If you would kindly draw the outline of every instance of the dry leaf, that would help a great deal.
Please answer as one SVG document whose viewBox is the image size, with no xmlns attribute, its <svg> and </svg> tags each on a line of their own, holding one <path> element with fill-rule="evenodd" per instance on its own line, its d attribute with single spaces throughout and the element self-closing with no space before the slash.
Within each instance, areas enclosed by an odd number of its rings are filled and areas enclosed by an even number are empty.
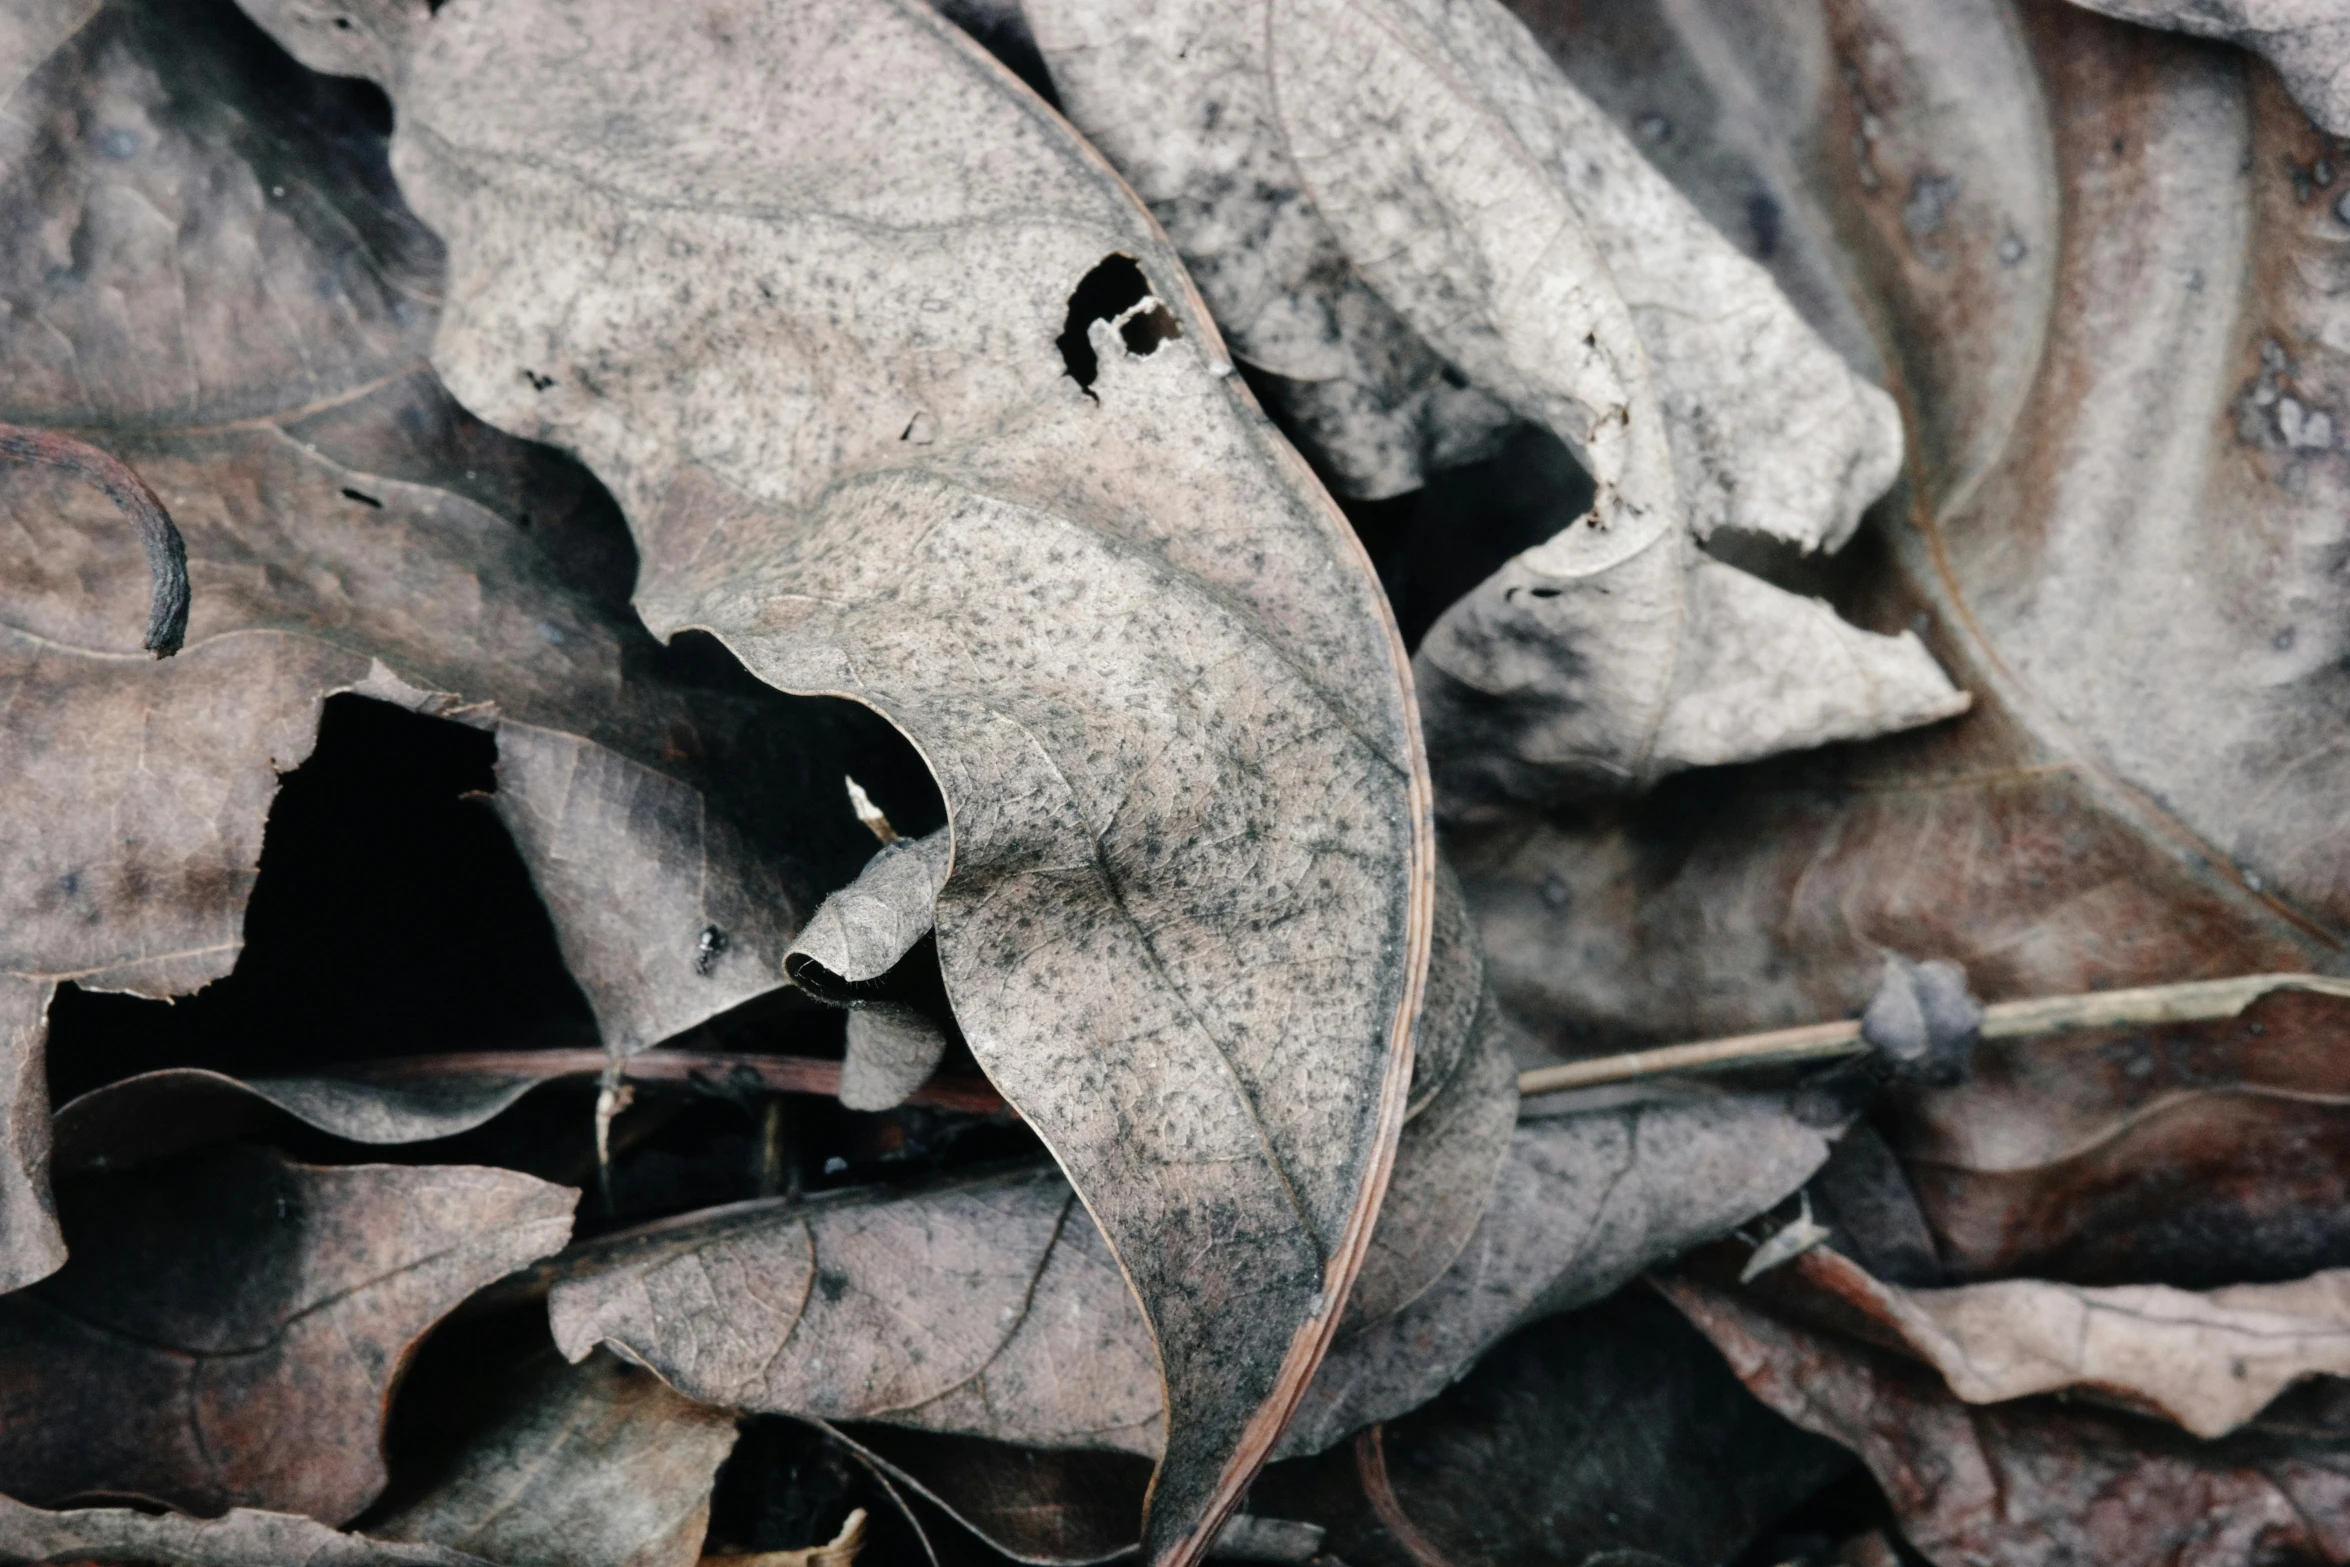
<svg viewBox="0 0 2350 1567">
<path fill-rule="evenodd" d="M 1955 958 L 1991 999 L 2266 970 L 2338 968 L 2350 889 L 2342 862 L 2344 582 L 2329 564 L 2350 484 L 2340 447 L 2342 297 L 2330 291 L 2337 230 L 2313 170 L 2349 167 L 2264 72 L 2220 51 L 2040 2 L 2022 8 L 1837 0 L 1823 29 L 1761 32 L 1803 58 L 1819 112 L 1768 152 L 1801 171 L 1811 201 L 1783 207 L 1787 224 L 1826 213 L 1882 340 L 1903 406 L 1919 410 L 1911 475 L 1886 530 L 1892 569 L 1864 577 L 1851 610 L 1867 625 L 1916 624 L 1979 707 L 1958 726 L 1857 751 L 1667 787 L 1656 799 L 1578 821 L 1517 822 L 1451 841 L 1503 1003 L 1562 1051 L 1722 1034 L 1834 1016 L 1866 1001 L 1883 948 Z M 1775 47 L 1714 56 L 1727 85 L 1768 97 Z M 1562 52 L 1591 37 L 1559 27 Z"/>
<path fill-rule="evenodd" d="M 1796 1424 L 1839 1441 L 1862 1456 L 1891 1501 L 1908 1541 L 1940 1567 L 2063 1567 L 2083 1561 L 2144 1563 L 2146 1567 L 2238 1567 L 2247 1561 L 2350 1562 L 2350 1466 L 2342 1458 L 2350 1411 L 2334 1408 L 2314 1428 L 2253 1431 L 2219 1444 L 2200 1443 L 2144 1419 L 2037 1399 L 1984 1408 L 1952 1399 L 1935 1372 L 1886 1351 L 1785 1322 L 1744 1296 L 1683 1277 L 1662 1284 L 1668 1298 L 1711 1339 L 1751 1391 Z"/>
<path fill-rule="evenodd" d="M 454 406 L 421 362 L 435 319 L 442 252 L 396 201 L 362 88 L 300 74 L 233 10 L 120 0 L 14 36 L 0 174 L 9 239 L 0 267 L 6 420 L 97 433 L 166 497 L 186 538 L 196 601 L 185 652 L 161 666 L 133 656 L 148 575 L 106 498 L 51 470 L 0 467 L 0 649 L 13 715 L 0 777 L 25 832 L 9 838 L 1 972 L 0 1288 L 29 1282 L 62 1260 L 43 1189 L 42 1018 L 56 982 L 163 997 L 192 991 L 231 970 L 277 778 L 309 753 L 327 695 L 353 691 L 494 730 L 501 746 L 496 798 L 548 900 L 566 956 L 615 1049 L 650 1043 L 778 984 L 780 961 L 832 842 L 858 831 L 836 803 L 806 824 L 789 812 L 794 777 L 760 770 L 788 740 L 785 704 L 694 687 L 618 604 L 592 487 L 574 466 L 483 427 Z M 714 927 L 728 933 L 725 961 L 697 972 L 696 941 Z M 713 799 L 712 777 L 757 779 Z"/>
<path fill-rule="evenodd" d="M 421 1495 L 369 1517 L 366 1533 L 375 1538 L 439 1545 L 514 1567 L 690 1567 L 700 1559 L 715 1474 L 736 1441 L 733 1416 L 686 1401 L 649 1373 L 598 1355 L 575 1367 L 550 1359 L 519 1372 L 492 1422 L 457 1452 Z"/>
<path fill-rule="evenodd" d="M 1666 773 L 1930 722 L 1966 707 L 1914 639 L 1868 636 L 1811 602 L 1703 555 L 1696 542 L 1724 529 L 1812 547 L 1841 545 L 1899 464 L 1893 408 L 1810 333 L 1762 271 L 1724 242 L 1565 79 L 1498 4 L 1436 6 L 1412 0 L 1320 0 L 1304 5 L 1218 0 L 1097 8 L 1057 0 L 1028 9 L 1070 109 L 1159 210 L 1248 353 L 1293 378 L 1328 380 L 1346 371 L 1291 362 L 1284 351 L 1344 355 L 1351 301 L 1366 290 L 1425 341 L 1419 352 L 1566 441 L 1599 483 L 1591 516 L 1515 561 L 1439 619 L 1416 659 L 1433 761 L 1448 810 L 1643 786 Z"/>
<path fill-rule="evenodd" d="M 115 1174 L 61 1179 L 57 1202 L 74 1254 L 59 1275 L 0 1301 L 0 1492 L 46 1505 L 87 1495 L 134 1496 L 200 1512 L 243 1506 L 299 1512 L 333 1523 L 355 1516 L 385 1484 L 379 1433 L 385 1402 L 413 1347 L 431 1325 L 476 1289 L 563 1245 L 577 1193 L 513 1172 L 471 1167 L 305 1167 L 260 1149 L 232 1146 Z"/>
<path fill-rule="evenodd" d="M 842 1193 L 802 1203 L 748 1203 L 587 1245 L 562 1269 L 548 1302 L 558 1345 L 574 1357 L 608 1341 L 702 1402 L 832 1420 L 881 1421 L 1029 1446 L 1106 1449 L 1157 1456 L 1160 1397 L 1146 1335 L 1099 1236 L 1056 1178 L 1033 1172 L 905 1193 Z M 1381 1225 L 1413 1239 L 1374 1251 L 1363 1281 L 1388 1316 L 1350 1319 L 1282 1444 L 1285 1455 L 1320 1451 L 1365 1425 L 1418 1407 L 1468 1370 L 1487 1348 L 1525 1321 L 1605 1295 L 1649 1265 L 1723 1233 L 1797 1187 L 1825 1156 L 1825 1142 L 1771 1099 L 1704 1098 L 1684 1103 L 1637 1103 L 1543 1116 L 1518 1127 L 1491 1201 L 1465 1241 L 1409 1210 L 1422 1202 L 1451 1215 L 1462 1160 L 1430 1139 L 1481 1145 L 1483 1116 L 1432 1109 L 1406 1129 L 1392 1204 Z M 1508 1103 L 1507 1079 L 1481 1091 Z"/>
<path fill-rule="evenodd" d="M 152 1567 L 493 1567 L 479 1558 L 437 1547 L 378 1542 L 358 1535 L 339 1533 L 311 1518 L 237 1508 L 212 1519 L 111 1508 L 46 1512 L 0 1496 L 0 1564 L 84 1564 L 95 1561 L 134 1561 Z"/>
<path fill-rule="evenodd" d="M 1801 1295 L 1815 1291 L 1856 1312 L 1943 1374 L 1952 1392 L 1968 1403 L 1985 1404 L 2073 1388 L 2172 1420 L 2200 1438 L 2221 1437 L 2252 1419 L 2287 1387 L 2315 1375 L 2350 1375 L 2350 1271 L 2331 1271 L 2293 1282 L 2190 1292 L 2156 1284 L 2087 1288 L 2032 1279 L 2010 1279 L 1943 1289 L 1908 1289 L 1884 1283 L 1835 1252 L 1813 1252 L 1791 1267 L 1780 1287 Z"/>
<path fill-rule="evenodd" d="M 1795 1190 L 1827 1156 L 1826 1142 L 1816 1130 L 1796 1120 L 1775 1096 L 1700 1095 L 1682 1099 L 1605 1092 L 1541 1102 L 1521 1124 L 1485 1215 L 1447 1273 L 1404 1309 L 1341 1340 L 1317 1377 L 1283 1443 L 1284 1456 L 1318 1452 L 1367 1425 L 1409 1412 L 1464 1375 L 1491 1346 L 1526 1322 L 1606 1296 L 1649 1267 L 1729 1230 Z"/>
<path fill-rule="evenodd" d="M 636 6 L 508 3 L 448 9 L 368 41 L 396 108 L 395 164 L 405 193 L 451 248 L 451 299 L 433 361 L 467 405 L 500 425 L 574 449 L 620 499 L 645 560 L 636 602 L 657 633 L 702 626 L 779 688 L 850 695 L 882 711 L 924 751 L 953 814 L 955 871 L 937 906 L 938 953 L 962 1030 L 988 1073 L 1053 1149 L 1110 1237 L 1155 1327 L 1175 1407 L 1150 1535 L 1152 1560 L 1192 1557 L 1245 1483 L 1326 1344 L 1367 1237 L 1400 1114 L 1431 899 L 1424 787 L 1400 651 L 1359 545 L 1227 374 L 1216 333 L 1142 209 L 1030 95 L 925 7 L 874 0 L 822 10 L 755 3 L 689 26 Z"/>
<path fill-rule="evenodd" d="M 2024 1273 L 2080 1284 L 2162 1283 L 2201 1288 L 2248 1281 L 2279 1281 L 2350 1262 L 2350 1072 L 2340 1048 L 2350 1004 L 2314 994 L 2276 992 L 2233 1019 L 1997 1042 L 1981 1047 L 1970 1082 L 1956 1089 L 1902 1096 L 1894 1108 L 1892 1137 L 1951 1273 L 1967 1281 Z"/>
<path fill-rule="evenodd" d="M 2350 19 L 2328 0 L 2075 0 L 2091 9 L 2121 19 L 2239 44 L 2264 56 L 2312 119 L 2335 135 L 2350 136 Z"/>
</svg>

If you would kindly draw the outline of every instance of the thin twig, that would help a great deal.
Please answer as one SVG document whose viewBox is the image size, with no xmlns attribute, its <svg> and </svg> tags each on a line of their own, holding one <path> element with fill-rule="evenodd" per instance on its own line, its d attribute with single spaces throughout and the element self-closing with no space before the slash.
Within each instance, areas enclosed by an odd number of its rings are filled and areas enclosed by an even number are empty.
<svg viewBox="0 0 2350 1567">
<path fill-rule="evenodd" d="M 2210 1020 L 2237 1016 L 2256 999 L 2278 990 L 2296 990 L 2350 999 L 2350 980 L 2307 973 L 2277 973 L 2004 1002 L 1987 1006 L 1981 1032 L 1984 1039 L 2011 1039 L 2093 1028 Z M 1796 1063 L 1866 1053 L 1858 1020 L 1845 1020 L 1651 1049 L 1529 1070 L 1519 1077 L 1520 1094 L 1528 1096 L 1666 1075 Z"/>
<path fill-rule="evenodd" d="M 182 648 L 191 604 L 184 541 L 159 497 L 133 469 L 108 453 L 71 437 L 37 428 L 0 424 L 0 459 L 23 461 L 57 468 L 94 485 L 134 522 L 139 532 L 151 576 L 151 602 L 144 646 L 159 659 L 175 655 Z"/>
</svg>

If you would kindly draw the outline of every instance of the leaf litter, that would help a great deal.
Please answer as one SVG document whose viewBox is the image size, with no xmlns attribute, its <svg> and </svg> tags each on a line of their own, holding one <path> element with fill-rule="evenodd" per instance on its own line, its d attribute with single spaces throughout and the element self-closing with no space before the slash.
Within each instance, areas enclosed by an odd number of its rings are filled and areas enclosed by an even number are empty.
<svg viewBox="0 0 2350 1567">
<path fill-rule="evenodd" d="M 1516 0 L 994 0 L 602 5 L 27 0 L 0 17 L 0 352 L 10 806 L 0 1189 L 0 1561 L 280 1563 L 1724 1562 L 2347 1560 L 2339 875 L 2339 289 L 2339 39 L 2293 5 Z"/>
</svg>

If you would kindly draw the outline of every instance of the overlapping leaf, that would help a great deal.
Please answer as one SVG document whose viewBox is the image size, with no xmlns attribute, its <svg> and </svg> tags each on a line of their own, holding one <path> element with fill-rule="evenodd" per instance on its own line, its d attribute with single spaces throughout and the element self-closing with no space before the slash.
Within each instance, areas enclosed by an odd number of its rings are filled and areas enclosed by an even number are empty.
<svg viewBox="0 0 2350 1567">
<path fill-rule="evenodd" d="M 1215 330 L 1143 210 L 1042 105 L 925 8 L 883 0 L 820 9 L 756 3 L 689 23 L 629 5 L 555 7 L 513 0 L 338 30 L 285 30 L 315 64 L 377 72 L 394 99 L 401 188 L 450 248 L 453 281 L 433 361 L 468 407 L 511 430 L 575 450 L 620 499 L 645 561 L 636 602 L 657 632 L 706 627 L 774 686 L 853 696 L 887 714 L 926 754 L 953 816 L 954 867 L 938 901 L 937 948 L 956 1013 L 978 1059 L 1055 1152 L 1100 1222 L 1155 1329 L 1173 1422 L 1149 1535 L 1153 1560 L 1194 1556 L 1272 1440 L 1327 1340 L 1367 1239 L 1407 1087 L 1405 1042 L 1427 944 L 1432 859 L 1417 738 L 1394 631 L 1345 523 L 1231 383 Z"/>
<path fill-rule="evenodd" d="M 1715 1343 L 1750 1390 L 1795 1423 L 1845 1444 L 1867 1463 L 1891 1502 L 1907 1541 L 1941 1567 L 1987 1560 L 2029 1567 L 2093 1560 L 2158 1564 L 2162 1567 L 2221 1567 L 2261 1559 L 2338 1563 L 2350 1559 L 2350 1470 L 2342 1459 L 2345 1413 L 2335 1399 L 2222 1443 L 2200 1443 L 2147 1420 L 2036 1399 L 1984 1408 L 1959 1403 L 1934 1372 L 1896 1354 L 1783 1320 L 1730 1290 L 1678 1278 L 1664 1285 L 1668 1297 Z"/>
<path fill-rule="evenodd" d="M 574 1356 L 608 1340 L 702 1401 L 837 1420 L 875 1420 L 1029 1446 L 1107 1449 L 1155 1455 L 1162 1436 L 1147 1337 L 1097 1233 L 1057 1179 L 1026 1173 L 895 1197 L 845 1194 L 802 1205 L 748 1204 L 585 1247 L 551 1292 L 557 1343 Z M 1407 1129 L 1384 1234 L 1433 1235 L 1439 1275 L 1423 1283 L 1428 1254 L 1376 1241 L 1364 1281 L 1379 1315 L 1354 1317 L 1315 1377 L 1280 1451 L 1311 1454 L 1431 1399 L 1517 1326 L 1609 1293 L 1647 1266 L 1723 1233 L 1796 1187 L 1826 1156 L 1821 1135 L 1795 1122 L 1776 1099 L 1702 1098 L 1545 1113 L 1518 1127 L 1491 1199 L 1463 1244 L 1410 1207 L 1452 1212 L 1461 1135 L 1442 1098 Z"/>
<path fill-rule="evenodd" d="M 1653 801 L 1581 823 L 1518 821 L 1454 844 L 1504 1003 L 1571 1049 L 1599 1030 L 1626 1039 L 1689 1038 L 1832 1016 L 1865 1001 L 1881 948 L 1956 957 L 1990 998 L 2343 963 L 2343 637 L 2341 373 L 2341 226 L 2330 212 L 2342 161 L 2264 70 L 2224 51 L 2048 5 L 1913 6 L 1850 0 L 1783 44 L 1706 58 L 1725 91 L 1769 92 L 1745 63 L 1798 53 L 1818 111 L 1765 159 L 1794 166 L 1811 199 L 1780 208 L 1789 223 L 1823 213 L 1843 247 L 1917 437 L 1899 512 L 1887 521 L 1892 570 L 1868 579 L 1853 611 L 1869 624 L 1916 624 L 1979 705 L 1954 727 L 1840 756 L 1669 786 Z M 1558 31 L 1562 54 L 1602 36 Z"/>
<path fill-rule="evenodd" d="M 230 7 L 125 3 L 12 13 L 0 242 L 2 418 L 92 434 L 158 487 L 187 537 L 195 604 L 186 651 L 161 665 L 138 654 L 147 572 L 106 498 L 46 469 L 0 468 L 0 653 L 10 700 L 10 743 L 0 757 L 14 821 L 0 865 L 6 1150 L 0 1153 L 0 1285 L 23 1284 L 61 1260 L 43 1189 L 42 1018 L 56 982 L 160 996 L 190 992 L 231 969 L 276 780 L 309 752 L 326 696 L 350 690 L 496 730 L 504 769 L 497 800 L 546 894 L 564 950 L 615 1049 L 647 1044 L 781 982 L 780 959 L 834 843 L 857 831 L 824 778 L 825 810 L 775 817 L 810 780 L 777 763 L 791 743 L 774 705 L 682 685 L 619 603 L 628 569 L 601 542 L 592 489 L 574 467 L 485 428 L 453 406 L 421 361 L 436 318 L 442 253 L 396 200 L 361 90 L 301 73 Z M 757 780 L 722 811 L 705 790 L 712 773 Z M 724 937 L 714 962 L 695 961 L 709 931 Z"/>
<path fill-rule="evenodd" d="M 1724 242 L 1563 77 L 1499 5 L 1426 5 L 1407 0 L 1191 0 L 1107 8 L 1057 1 L 1028 8 L 1071 111 L 1157 206 L 1248 354 L 1324 399 L 1342 398 L 1373 424 L 1426 410 L 1452 378 L 1565 440 L 1598 482 L 1593 512 L 1492 578 L 1441 617 L 1416 658 L 1434 763 L 1447 810 L 1642 787 L 1668 772 L 1926 723 L 1966 706 L 1914 641 L 1872 636 L 1697 549 L 1716 531 L 1836 547 L 1896 470 L 1899 439 L 1891 406 L 1810 333 L 1762 271 Z M 1350 446 L 1394 444 L 1389 436 L 1322 434 L 1311 416 L 1303 431 L 1345 475 Z M 1416 355 L 1444 376 L 1393 376 L 1387 362 Z"/>
<path fill-rule="evenodd" d="M 96 1495 L 138 1497 L 201 1513 L 236 1507 L 303 1513 L 333 1523 L 355 1516 L 384 1486 L 380 1442 L 384 1405 L 412 1347 L 432 1324 L 479 1287 L 562 1246 L 570 1231 L 576 1192 L 512 1172 L 472 1167 L 304 1167 L 262 1150 L 232 1146 L 115 1175 L 85 1175 L 60 1185 L 61 1216 L 75 1252 L 59 1275 L 0 1301 L 0 1492 L 43 1505 Z M 102 1411 L 140 1411 L 137 1418 L 104 1418 Z"/>
<path fill-rule="evenodd" d="M 2232 1286 L 2198 1293 L 2154 1284 L 2089 1288 L 2017 1278 L 1934 1290 L 1886 1284 L 1836 1252 L 1821 1247 L 1769 1276 L 1772 1297 L 1856 1312 L 1873 1328 L 1941 1372 L 1953 1393 L 1970 1404 L 1998 1403 L 2042 1393 L 2073 1390 L 2170 1419 L 2200 1438 L 2221 1437 L 2250 1421 L 2287 1388 L 2310 1377 L 2350 1375 L 2350 1272 L 2336 1270 L 2285 1283 Z"/>
</svg>

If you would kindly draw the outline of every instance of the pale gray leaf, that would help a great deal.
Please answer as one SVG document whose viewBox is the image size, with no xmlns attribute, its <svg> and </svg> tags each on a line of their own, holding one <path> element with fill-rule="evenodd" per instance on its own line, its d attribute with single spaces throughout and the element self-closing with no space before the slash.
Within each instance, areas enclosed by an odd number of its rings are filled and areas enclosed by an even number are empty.
<svg viewBox="0 0 2350 1567">
<path fill-rule="evenodd" d="M 876 854 L 852 884 L 829 895 L 798 936 L 785 960 L 786 972 L 804 988 L 826 1000 L 846 1000 L 847 988 L 882 975 L 933 929 L 938 893 L 947 881 L 955 852 L 951 832 L 943 828 L 922 838 L 890 844 Z"/>
<path fill-rule="evenodd" d="M 853 1110 L 876 1111 L 897 1107 L 931 1078 L 948 1045 L 947 1036 L 934 1018 L 916 1008 L 883 1001 L 851 1008 L 845 1023 L 845 1050 L 838 1096 L 841 1103 Z"/>
</svg>

